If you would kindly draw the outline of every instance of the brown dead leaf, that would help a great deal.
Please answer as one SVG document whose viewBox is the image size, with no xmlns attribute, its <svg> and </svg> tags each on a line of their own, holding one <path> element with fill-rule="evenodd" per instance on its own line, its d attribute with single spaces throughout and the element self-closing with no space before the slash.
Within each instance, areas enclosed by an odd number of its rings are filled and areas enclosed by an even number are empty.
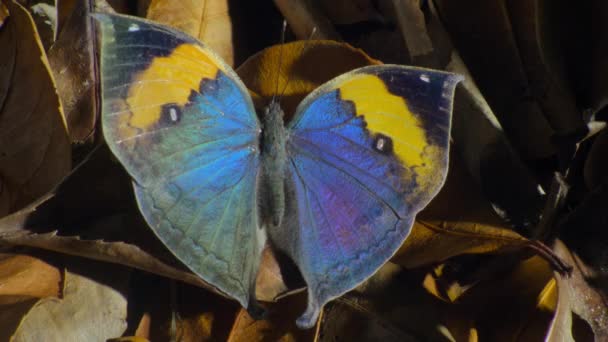
<svg viewBox="0 0 608 342">
<path fill-rule="evenodd" d="M 472 0 L 456 1 L 436 0 L 440 16 L 444 21 L 463 59 L 473 75 L 478 85 L 522 159 L 540 159 L 549 157 L 555 154 L 556 150 L 550 140 L 554 131 L 547 121 L 539 104 L 529 94 L 528 76 L 521 62 L 521 58 L 510 20 L 510 16 L 504 3 L 492 1 L 481 2 Z"/>
<path fill-rule="evenodd" d="M 233 28 L 229 11 L 229 0 L 179 0 L 175 1 L 159 0 L 152 0 L 148 8 L 147 18 L 163 24 L 177 28 L 194 37 L 202 41 L 212 49 L 230 65 L 234 66 Z"/>
<path fill-rule="evenodd" d="M 602 183 L 606 183 L 608 180 L 608 158 L 605 157 L 608 155 L 608 129 L 603 129 L 595 138 L 584 165 L 584 176 L 585 184 L 588 188 L 593 189 L 599 187 Z"/>
<path fill-rule="evenodd" d="M 299 41 L 270 47 L 256 54 L 243 63 L 236 71 L 250 91 L 254 93 L 253 97 L 256 107 L 263 107 L 269 102 L 272 96 L 278 92 L 283 94 L 281 104 L 286 116 L 286 122 L 291 118 L 297 106 L 304 97 L 319 86 L 337 76 L 356 68 L 379 63 L 368 56 L 362 51 L 351 47 L 350 45 L 331 41 L 313 40 L 309 41 Z"/>
<path fill-rule="evenodd" d="M 432 42 L 427 29 L 425 16 L 420 7 L 419 1 L 412 1 L 407 0 L 403 1 L 393 1 L 394 8 L 401 34 L 402 34 L 409 57 L 410 62 L 415 65 L 430 67 L 440 67 Z"/>
<path fill-rule="evenodd" d="M 38 34 L 38 38 L 41 42 L 44 48 L 44 51 L 48 51 L 53 44 L 55 39 L 56 15 L 55 7 L 43 2 L 33 3 L 28 4 L 29 8 L 30 14 L 36 26 Z"/>
<path fill-rule="evenodd" d="M 63 272 L 51 265 L 38 258 L 26 255 L 10 254 L 0 254 L 0 340 L 8 341 L 12 333 L 16 330 L 20 323 L 22 318 L 39 300 L 39 298 L 52 297 L 56 298 L 62 293 L 60 286 L 62 279 Z"/>
<path fill-rule="evenodd" d="M 574 314 L 586 321 L 593 332 L 593 338 L 597 341 L 604 341 L 608 336 L 608 303 L 605 292 L 591 286 L 589 280 L 596 278 L 596 272 L 581 260 L 579 256 L 568 249 L 561 241 L 557 240 L 554 246 L 555 253 L 574 267 L 570 277 L 564 277 L 557 275 L 558 301 L 555 315 L 546 336 L 546 341 L 558 341 L 591 340 L 589 332 L 577 326 L 574 321 Z"/>
<path fill-rule="evenodd" d="M 10 17 L 0 31 L 0 44 L 3 52 L 0 56 L 0 203 L 0 216 L 13 212 L 31 202 L 54 187 L 69 172 L 71 163 L 70 148 L 64 117 L 45 55 L 37 35 L 36 29 L 30 16 L 25 8 L 13 1 L 5 2 L 10 12 Z"/>
<path fill-rule="evenodd" d="M 9 296 L 5 297 L 0 297 L 0 339 L 3 341 L 10 341 L 13 332 L 17 330 L 20 325 L 22 319 L 39 301 L 39 299 L 25 296 Z"/>
<path fill-rule="evenodd" d="M 324 14 L 317 2 L 302 0 L 274 0 L 275 4 L 287 22 L 290 28 L 298 39 L 309 39 L 314 29 L 314 39 L 324 39 L 340 41 L 340 36 L 336 31 L 332 24 Z"/>
<path fill-rule="evenodd" d="M 58 297 L 61 291 L 60 286 L 62 279 L 61 271 L 55 267 L 38 258 L 27 255 L 7 254 L 0 254 L 0 297 L 9 296 L 26 296 L 34 298 Z"/>
<path fill-rule="evenodd" d="M 573 337 L 578 340 L 581 336 L 587 336 L 593 334 L 596 340 L 601 341 L 608 339 L 608 272 L 606 268 L 608 257 L 607 251 L 608 233 L 605 226 L 608 221 L 608 183 L 603 183 L 586 195 L 583 201 L 571 212 L 560 221 L 560 235 L 553 248 L 556 254 L 573 266 L 572 276 L 568 277 L 556 277 L 559 295 L 557 311 L 548 336 L 554 340 Z"/>
<path fill-rule="evenodd" d="M 546 293 L 547 286 L 552 282 L 552 269 L 545 261 L 538 257 L 533 257 L 517 264 L 512 268 L 500 271 L 479 282 L 472 288 L 460 295 L 454 304 L 450 306 L 443 314 L 441 320 L 457 341 L 537 341 L 543 338 L 552 314 L 551 307 L 555 306 L 555 297 Z"/>
<path fill-rule="evenodd" d="M 241 309 L 238 314 L 234 322 L 228 341 L 232 342 L 249 341 L 280 341 L 284 342 L 293 341 L 311 341 L 315 340 L 315 329 L 300 330 L 295 324 L 296 319 L 306 307 L 307 293 L 303 292 L 283 299 L 276 303 L 268 304 L 267 308 L 268 312 L 268 317 L 262 320 L 255 320 L 249 316 L 246 310 Z"/>
<path fill-rule="evenodd" d="M 256 282 L 256 298 L 261 301 L 273 302 L 279 295 L 286 293 L 289 290 L 287 286 L 284 282 L 279 263 L 277 261 L 271 248 L 267 247 L 262 252 L 260 264 L 264 266 L 259 269 Z"/>
<path fill-rule="evenodd" d="M 209 340 L 223 341 L 227 339 L 233 321 L 240 307 L 236 302 L 216 295 L 203 289 L 143 272 L 137 272 L 132 276 L 131 289 L 129 298 L 130 312 L 130 329 L 124 334 L 152 340 L 194 341 Z M 154 301 L 149 300 L 154 297 Z"/>
<path fill-rule="evenodd" d="M 401 5 L 403 11 L 412 12 L 424 12 L 424 24 L 416 26 L 421 35 L 430 37 L 432 44 L 432 54 L 419 53 L 420 63 L 464 75 L 466 79 L 456 87 L 453 115 L 453 125 L 451 133 L 454 142 L 452 148 L 456 151 L 485 198 L 491 203 L 497 213 L 519 231 L 527 233 L 525 229 L 537 221 L 542 207 L 543 196 L 529 169 L 513 149 L 492 109 L 485 100 L 469 70 L 462 60 L 458 51 L 454 48 L 450 36 L 439 17 L 433 2 L 429 1 L 425 9 L 410 5 L 406 6 Z M 405 1 L 394 1 L 395 7 Z M 421 53 L 429 49 L 419 49 Z M 411 12 L 409 16 L 419 15 Z"/>
<path fill-rule="evenodd" d="M 6 6 L 3 2 L 0 2 L 0 27 L 1 29 L 6 19 L 8 18 L 9 14 L 8 8 Z"/>
<path fill-rule="evenodd" d="M 563 138 L 577 134 L 584 133 L 586 130 L 582 115 L 577 107 L 574 95 L 566 82 L 565 67 L 561 51 L 559 50 L 562 37 L 563 22 L 565 18 L 562 6 L 542 0 L 517 0 L 506 3 L 519 53 L 528 79 L 530 96 L 539 104 L 545 117 L 557 135 Z"/>
<path fill-rule="evenodd" d="M 443 328 L 441 317 L 444 311 L 448 309 L 448 304 L 430 295 L 420 286 L 423 274 L 420 272 L 402 271 L 400 267 L 389 262 L 382 267 L 377 273 L 356 289 L 327 305 L 322 318 L 322 323 L 318 336 L 318 341 L 418 341 L 422 339 L 434 341 L 450 341 L 450 333 Z"/>
<path fill-rule="evenodd" d="M 120 336 L 126 328 L 127 302 L 123 294 L 128 283 L 129 271 L 107 264 L 89 262 L 82 265 L 73 265 L 65 272 L 65 282 L 62 299 L 48 298 L 40 300 L 23 318 L 18 328 L 12 335 L 12 341 L 48 340 L 53 341 L 98 341 Z M 112 277 L 106 276 L 112 273 Z"/>
<path fill-rule="evenodd" d="M 324 13 L 334 25 L 341 25 L 352 24 L 362 22 L 377 21 L 382 19 L 380 14 L 374 5 L 373 1 L 369 0 L 333 0 L 328 1 L 320 1 L 319 4 Z"/>
<path fill-rule="evenodd" d="M 231 327 L 239 310 L 242 310 L 236 302 L 215 295 L 207 291 L 194 287 L 183 284 L 177 284 L 176 299 L 176 312 L 179 316 L 175 319 L 176 327 L 176 340 L 181 341 L 220 340 L 226 340 L 231 331 Z"/>
<path fill-rule="evenodd" d="M 475 253 L 473 254 L 495 253 L 503 251 L 513 251 L 530 245 L 530 241 L 510 229 L 494 212 L 479 191 L 457 156 L 452 152 L 446 184 L 428 207 L 418 214 L 412 232 L 391 261 L 409 268 L 440 262 L 457 255 Z"/>
<path fill-rule="evenodd" d="M 75 4 L 64 1 L 59 2 L 58 6 L 69 6 L 69 10 L 58 7 L 57 11 L 63 15 L 62 30 L 58 33 L 56 41 L 48 52 L 49 62 L 57 84 L 57 90 L 61 98 L 72 142 L 82 142 L 86 140 L 93 134 L 98 110 L 96 95 L 96 80 L 95 73 L 96 63 L 94 47 L 96 37 L 94 24 L 90 15 L 90 0 L 79 1 Z M 71 10 L 70 14 L 65 13 Z"/>
<path fill-rule="evenodd" d="M 595 111 L 605 110 L 608 106 L 608 79 L 602 76 L 608 74 L 608 64 L 605 62 L 608 55 L 608 35 L 603 28 L 608 18 L 608 3 L 601 0 L 595 0 L 590 2 L 591 6 L 590 14 L 592 26 L 588 36 L 592 40 L 591 49 L 591 62 L 590 64 L 591 72 L 585 75 L 590 77 L 588 96 L 588 101 L 587 105 Z"/>
<path fill-rule="evenodd" d="M 71 16 L 76 6 L 81 1 L 73 0 L 55 0 L 55 6 L 57 14 L 56 26 L 55 31 L 56 34 L 55 39 L 57 39 L 57 37 L 63 29 L 67 24 L 67 22 Z M 90 0 L 86 0 L 87 3 Z"/>
</svg>

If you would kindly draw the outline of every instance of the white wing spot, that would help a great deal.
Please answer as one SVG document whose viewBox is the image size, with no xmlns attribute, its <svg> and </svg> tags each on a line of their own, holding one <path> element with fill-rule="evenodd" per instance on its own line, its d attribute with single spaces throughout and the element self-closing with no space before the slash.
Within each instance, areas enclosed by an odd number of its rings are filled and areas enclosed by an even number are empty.
<svg viewBox="0 0 608 342">
<path fill-rule="evenodd" d="M 136 32 L 140 30 L 140 28 L 138 24 L 133 23 L 129 26 L 128 31 L 129 32 Z"/>
<path fill-rule="evenodd" d="M 179 117 L 178 118 L 178 113 L 175 107 L 171 107 L 170 109 L 169 107 L 169 113 L 171 121 L 176 122 L 178 121 Z"/>
<path fill-rule="evenodd" d="M 426 74 L 421 74 L 423 75 L 419 75 L 421 76 L 419 77 L 421 81 L 428 83 L 430 83 L 430 77 Z"/>
<path fill-rule="evenodd" d="M 376 149 L 380 151 L 383 151 L 386 143 L 384 138 L 378 138 L 376 142 Z"/>
</svg>

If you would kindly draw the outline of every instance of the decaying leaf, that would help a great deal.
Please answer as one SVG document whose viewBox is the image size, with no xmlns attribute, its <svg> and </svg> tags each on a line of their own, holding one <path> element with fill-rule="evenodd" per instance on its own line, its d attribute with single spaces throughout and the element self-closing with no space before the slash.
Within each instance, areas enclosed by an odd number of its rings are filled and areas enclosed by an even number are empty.
<svg viewBox="0 0 608 342">
<path fill-rule="evenodd" d="M 457 341 L 465 340 L 474 341 L 538 341 L 543 339 L 546 331 L 546 327 L 552 316 L 552 309 L 555 305 L 555 296 L 546 295 L 546 289 L 553 281 L 551 268 L 545 261 L 537 257 L 533 257 L 519 263 L 513 268 L 495 270 L 465 292 L 458 295 L 455 303 L 448 308 L 442 317 L 442 321 Z"/>
<path fill-rule="evenodd" d="M 176 1 L 158 0 L 152 0 L 148 8 L 147 18 L 169 26 L 179 29 L 192 36 L 197 38 L 210 47 L 230 65 L 234 64 L 233 48 L 232 44 L 233 40 L 233 30 L 229 10 L 229 0 L 180 0 Z"/>
<path fill-rule="evenodd" d="M 340 40 L 339 35 L 323 13 L 317 3 L 305 0 L 274 0 L 274 2 L 298 39 L 308 39 L 314 31 L 315 32 L 314 39 L 323 39 Z"/>
<path fill-rule="evenodd" d="M 58 297 L 61 291 L 60 286 L 62 279 L 61 271 L 54 266 L 47 263 L 40 259 L 28 255 L 0 254 L 0 297 L 11 296 L 25 296 L 35 298 L 42 298 L 51 296 Z"/>
<path fill-rule="evenodd" d="M 322 10 L 327 16 L 330 21 L 335 25 L 345 25 L 371 21 L 377 20 L 381 20 L 381 15 L 371 0 L 337 0 L 331 1 L 320 1 L 319 3 Z"/>
<path fill-rule="evenodd" d="M 589 282 L 597 277 L 596 273 L 575 254 L 570 251 L 559 239 L 554 246 L 555 252 L 567 262 L 574 266 L 571 277 L 563 277 L 557 276 L 557 290 L 559 294 L 556 312 L 547 334 L 547 341 L 561 341 L 588 340 L 592 338 L 589 330 L 579 323 L 575 322 L 575 315 L 586 322 L 591 329 L 596 341 L 602 341 L 608 337 L 608 316 L 606 291 L 594 288 Z"/>
<path fill-rule="evenodd" d="M 61 99 L 66 116 L 70 137 L 73 142 L 83 142 L 93 134 L 98 108 L 96 96 L 95 75 L 95 27 L 91 15 L 90 0 L 78 1 L 74 4 L 66 1 L 59 1 L 57 12 L 62 14 L 62 30 L 58 32 L 56 41 L 48 52 L 50 65 L 57 84 L 57 89 Z M 67 6 L 66 10 L 59 6 Z"/>
<path fill-rule="evenodd" d="M 8 9 L 4 3 L 2 2 L 0 2 L 0 28 L 2 27 L 6 19 L 8 18 L 9 14 Z"/>
<path fill-rule="evenodd" d="M 254 321 L 246 311 L 185 269 L 153 235 L 139 215 L 129 177 L 103 146 L 84 159 L 80 147 L 70 148 L 69 142 L 93 141 L 96 132 L 96 35 L 89 11 L 113 11 L 103 0 L 57 0 L 56 24 L 47 23 L 51 7 L 38 0 L 26 2 L 29 9 L 48 14 L 35 26 L 22 1 L 0 0 L 0 245 L 4 254 L 0 254 L 0 340 L 106 340 L 121 341 L 272 340 L 293 341 L 378 340 L 413 341 L 608 340 L 608 312 L 606 271 L 607 131 L 598 129 L 582 139 L 589 126 L 606 120 L 607 90 L 606 1 L 555 4 L 547 0 L 495 2 L 463 1 L 371 0 L 339 1 L 279 0 L 264 2 L 193 0 L 109 0 L 119 13 L 136 14 L 176 27 L 202 40 L 233 66 L 257 51 L 280 41 L 282 16 L 288 21 L 286 39 L 308 39 L 316 27 L 314 38 L 343 40 L 355 46 L 329 41 L 305 41 L 270 47 L 252 56 L 238 70 L 259 109 L 267 104 L 271 95 L 279 91 L 288 121 L 300 101 L 316 87 L 334 77 L 358 67 L 382 62 L 425 66 L 463 74 L 467 80 L 458 86 L 454 105 L 450 170 L 444 190 L 418 217 L 411 235 L 395 256 L 379 272 L 356 289 L 328 305 L 315 329 L 301 331 L 292 324 L 307 300 L 300 275 L 284 256 L 265 250 L 257 280 L 256 295 L 269 310 L 265 320 Z M 72 148 L 81 165 L 69 175 Z M 47 64 L 41 38 L 50 49 Z"/>
<path fill-rule="evenodd" d="M 440 0 L 435 2 L 439 10 L 440 17 L 445 20 L 446 25 L 467 66 L 474 76 L 478 85 L 522 158 L 527 159 L 547 158 L 557 152 L 550 139 L 554 131 L 544 116 L 539 104 L 530 97 L 528 79 L 522 64 L 506 6 L 501 2 L 493 2 L 461 1 L 457 2 Z M 470 32 L 478 33 L 472 36 Z"/>
<path fill-rule="evenodd" d="M 232 342 L 249 341 L 313 341 L 315 336 L 315 329 L 302 330 L 297 328 L 295 324 L 295 320 L 306 307 L 306 297 L 305 292 L 303 292 L 284 299 L 276 303 L 268 305 L 267 310 L 269 311 L 267 317 L 262 320 L 255 320 L 248 314 L 246 310 L 241 309 L 238 314 L 234 322 L 228 341 Z"/>
<path fill-rule="evenodd" d="M 55 40 L 56 12 L 54 7 L 46 3 L 38 3 L 30 6 L 30 13 L 37 27 L 38 36 L 46 52 L 51 47 Z"/>
<path fill-rule="evenodd" d="M 126 328 L 127 303 L 124 292 L 128 283 L 129 271 L 110 265 L 89 262 L 85 265 L 73 266 L 65 272 L 63 294 L 61 298 L 47 298 L 41 300 L 29 310 L 12 336 L 12 341 L 51 340 L 74 341 L 98 341 L 120 336 Z M 106 276 L 112 274 L 111 278 Z"/>
<path fill-rule="evenodd" d="M 472 178 L 461 165 L 461 160 L 453 152 L 450 164 L 450 171 L 443 188 L 429 206 L 418 215 L 411 234 L 391 261 L 408 268 L 440 262 L 457 255 L 495 253 L 519 250 L 532 245 L 531 241 L 510 229 L 495 213 L 490 205 L 485 201 Z"/>
<path fill-rule="evenodd" d="M 0 254 L 0 339 L 7 342 L 14 331 L 16 331 L 22 319 L 41 298 L 51 297 L 55 298 L 59 297 L 62 291 L 61 286 L 64 273 L 56 267 L 38 258 L 27 255 L 8 254 Z"/>
<path fill-rule="evenodd" d="M 5 3 L 11 15 L 0 30 L 0 44 L 3 52 L 0 56 L 0 216 L 19 209 L 53 188 L 69 172 L 71 162 L 70 147 L 61 106 L 43 49 L 40 43 L 35 26 L 27 10 L 13 0 Z"/>
<path fill-rule="evenodd" d="M 279 92 L 282 96 L 281 104 L 286 116 L 286 122 L 294 113 L 295 109 L 301 100 L 313 90 L 322 84 L 341 74 L 359 67 L 379 63 L 368 56 L 362 51 L 353 48 L 346 44 L 329 41 L 301 41 L 270 47 L 256 54 L 243 63 L 236 71 L 252 94 L 256 107 L 261 108 L 268 104 L 273 94 Z"/>
<path fill-rule="evenodd" d="M 422 274 L 418 272 L 405 272 L 398 266 L 388 262 L 373 276 L 358 288 L 345 296 L 328 305 L 325 309 L 319 334 L 319 341 L 354 340 L 360 340 L 371 341 L 375 340 L 392 341 L 417 341 L 422 336 L 427 339 L 440 341 L 449 340 L 450 333 L 442 329 L 441 316 L 443 311 L 447 309 L 447 304 L 428 294 L 420 286 Z"/>
<path fill-rule="evenodd" d="M 599 133 L 597 135 L 585 162 L 584 171 L 584 177 L 585 183 L 590 189 L 594 189 L 598 187 L 603 183 L 608 182 L 608 158 L 605 157 L 608 153 L 608 129 L 604 129 Z"/>
<path fill-rule="evenodd" d="M 196 341 L 201 340 L 226 340 L 230 332 L 232 324 L 239 309 L 239 304 L 199 288 L 141 272 L 133 273 L 131 285 L 132 293 L 129 299 L 129 303 L 132 309 L 130 315 L 134 323 L 130 331 L 125 332 L 125 335 L 154 340 Z M 155 298 L 154 302 L 149 300 Z"/>
</svg>

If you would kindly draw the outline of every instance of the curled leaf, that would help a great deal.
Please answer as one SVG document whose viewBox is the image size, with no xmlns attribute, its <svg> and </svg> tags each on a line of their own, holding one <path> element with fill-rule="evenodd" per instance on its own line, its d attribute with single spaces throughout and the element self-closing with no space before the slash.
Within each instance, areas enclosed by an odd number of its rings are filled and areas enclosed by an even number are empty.
<svg viewBox="0 0 608 342">
<path fill-rule="evenodd" d="M 10 18 L 0 31 L 0 41 L 3 51 L 0 58 L 0 214 L 13 212 L 31 202 L 54 187 L 69 172 L 71 162 L 70 147 L 61 106 L 43 49 L 40 42 L 32 19 L 27 10 L 13 0 L 6 3 L 10 13 Z"/>
</svg>

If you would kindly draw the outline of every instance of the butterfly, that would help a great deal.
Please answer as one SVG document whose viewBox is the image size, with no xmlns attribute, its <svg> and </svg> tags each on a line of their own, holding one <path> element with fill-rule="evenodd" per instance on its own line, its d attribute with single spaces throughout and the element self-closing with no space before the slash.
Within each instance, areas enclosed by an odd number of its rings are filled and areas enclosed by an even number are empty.
<svg viewBox="0 0 608 342">
<path fill-rule="evenodd" d="M 139 209 L 152 230 L 174 255 L 205 281 L 249 309 L 256 307 L 255 282 L 263 248 L 268 243 L 289 257 L 297 266 L 307 286 L 309 304 L 297 323 L 302 328 L 313 327 L 325 303 L 352 289 L 369 277 L 395 253 L 410 232 L 415 216 L 438 192 L 444 181 L 447 169 L 452 103 L 455 86 L 463 77 L 451 73 L 397 65 L 374 65 L 350 71 L 324 84 L 308 95 L 298 106 L 292 119 L 284 124 L 284 114 L 278 101 L 273 101 L 258 115 L 246 87 L 232 69 L 204 44 L 176 30 L 141 19 L 121 15 L 95 14 L 101 33 L 101 72 L 102 128 L 107 144 L 132 178 Z"/>
</svg>

